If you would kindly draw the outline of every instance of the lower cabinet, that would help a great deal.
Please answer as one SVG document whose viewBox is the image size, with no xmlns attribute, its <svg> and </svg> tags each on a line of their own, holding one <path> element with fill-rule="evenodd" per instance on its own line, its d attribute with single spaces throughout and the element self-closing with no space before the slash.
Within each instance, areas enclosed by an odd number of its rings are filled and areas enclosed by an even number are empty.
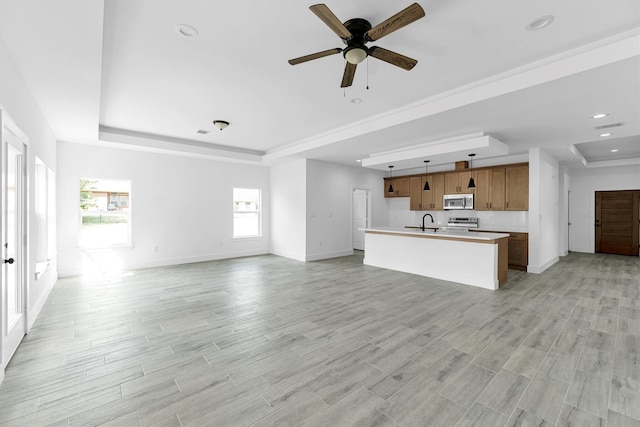
<svg viewBox="0 0 640 427">
<path fill-rule="evenodd" d="M 528 262 L 528 233 L 518 233 L 510 232 L 510 236 L 508 239 L 508 266 L 510 269 L 514 269 L 526 271 Z"/>
</svg>

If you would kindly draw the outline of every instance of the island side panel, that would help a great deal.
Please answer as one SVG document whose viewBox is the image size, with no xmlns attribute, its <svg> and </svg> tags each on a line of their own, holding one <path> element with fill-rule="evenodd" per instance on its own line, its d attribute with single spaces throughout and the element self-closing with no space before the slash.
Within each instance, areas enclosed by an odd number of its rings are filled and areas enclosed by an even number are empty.
<svg viewBox="0 0 640 427">
<path fill-rule="evenodd" d="M 501 286 L 507 282 L 508 268 L 508 238 L 502 238 L 497 240 L 498 252 L 498 276 L 499 286 Z"/>
<path fill-rule="evenodd" d="M 365 232 L 365 243 L 364 264 L 384 268 L 476 286 L 493 290 L 499 287 L 498 269 L 499 246 L 495 241 L 491 243 L 422 237 L 416 236 Z"/>
</svg>

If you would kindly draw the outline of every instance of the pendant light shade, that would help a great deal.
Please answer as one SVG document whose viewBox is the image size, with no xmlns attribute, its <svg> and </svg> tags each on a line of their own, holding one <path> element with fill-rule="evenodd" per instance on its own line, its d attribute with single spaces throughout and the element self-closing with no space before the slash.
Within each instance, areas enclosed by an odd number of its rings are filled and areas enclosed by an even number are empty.
<svg viewBox="0 0 640 427">
<path fill-rule="evenodd" d="M 469 181 L 468 186 L 470 189 L 476 188 L 475 182 L 472 175 Z M 469 154 L 470 159 L 470 163 L 469 164 L 471 170 L 472 168 L 472 160 L 475 155 L 476 154 Z"/>
<path fill-rule="evenodd" d="M 425 177 L 425 184 L 423 190 L 424 191 L 430 191 L 430 188 L 428 180 L 426 176 Z M 427 174 L 427 169 L 429 161 L 430 163 L 429 159 L 424 161 L 425 165 L 425 174 Z"/>
<path fill-rule="evenodd" d="M 389 172 L 390 184 L 388 189 L 388 193 L 394 193 L 394 191 L 391 179 L 392 177 L 392 170 L 394 166 L 388 166 L 389 168 Z"/>
</svg>

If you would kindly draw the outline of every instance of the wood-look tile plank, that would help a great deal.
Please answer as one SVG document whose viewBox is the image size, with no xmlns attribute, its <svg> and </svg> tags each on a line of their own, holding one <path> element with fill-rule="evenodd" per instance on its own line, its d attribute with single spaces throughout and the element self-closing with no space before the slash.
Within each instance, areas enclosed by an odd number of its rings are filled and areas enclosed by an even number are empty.
<svg viewBox="0 0 640 427">
<path fill-rule="evenodd" d="M 553 425 L 555 424 L 561 410 L 565 395 L 570 384 L 547 377 L 541 376 L 536 376 L 531 381 L 527 389 L 519 402 L 518 407 L 523 409 Z"/>
<path fill-rule="evenodd" d="M 496 374 L 478 396 L 476 400 L 481 404 L 489 408 L 493 409 L 506 415 L 510 415 L 516 406 L 530 382 L 528 378 L 511 372 L 507 370 L 503 369 L 496 373 Z"/>
<path fill-rule="evenodd" d="M 595 415 L 601 418 L 606 418 L 608 406 L 607 401 L 609 394 L 609 381 L 601 378 L 597 376 L 589 375 L 581 371 L 577 371 L 569 387 L 567 394 L 565 398 L 565 402 L 575 407 Z"/>
<path fill-rule="evenodd" d="M 139 270 L 121 277 L 59 279 L 32 330 L 11 360 L 0 388 L 0 424 L 31 425 L 248 425 L 276 419 L 285 424 L 380 426 L 435 425 L 531 425 L 638 426 L 638 355 L 640 347 L 640 264 L 635 257 L 572 253 L 541 274 L 511 271 L 508 284 L 496 292 L 362 265 L 362 252 L 353 256 L 306 263 L 269 255 Z"/>
<path fill-rule="evenodd" d="M 502 426 L 507 422 L 508 418 L 507 416 L 491 409 L 484 407 L 476 402 L 474 402 L 460 420 L 455 425 L 455 427 L 489 427 Z"/>
</svg>

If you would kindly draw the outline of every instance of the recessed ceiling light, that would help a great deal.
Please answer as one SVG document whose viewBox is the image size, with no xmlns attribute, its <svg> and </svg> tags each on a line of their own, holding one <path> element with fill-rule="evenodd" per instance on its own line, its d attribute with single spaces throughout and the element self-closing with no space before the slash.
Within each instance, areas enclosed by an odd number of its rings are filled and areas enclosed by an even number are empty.
<svg viewBox="0 0 640 427">
<path fill-rule="evenodd" d="M 355 161 L 359 163 L 362 161 L 359 159 L 357 160 Z"/>
<path fill-rule="evenodd" d="M 539 30 L 548 26 L 554 21 L 554 17 L 551 15 L 546 15 L 535 19 L 525 26 L 526 31 L 535 31 Z"/>
<path fill-rule="evenodd" d="M 179 35 L 183 37 L 190 38 L 194 38 L 198 37 L 199 34 L 197 30 L 193 27 L 189 25 L 185 24 L 178 24 L 174 29 L 175 32 Z"/>
<path fill-rule="evenodd" d="M 593 119 L 598 119 L 606 117 L 610 114 L 608 113 L 599 113 L 592 116 Z"/>
<path fill-rule="evenodd" d="M 613 135 L 610 133 L 604 133 L 599 135 L 601 136 L 599 137 L 607 137 Z"/>
<path fill-rule="evenodd" d="M 617 149 L 611 149 L 610 151 L 613 153 L 620 151 Z"/>
<path fill-rule="evenodd" d="M 360 98 L 354 98 L 349 102 L 356 104 L 361 103 L 362 101 L 362 99 Z"/>
</svg>

